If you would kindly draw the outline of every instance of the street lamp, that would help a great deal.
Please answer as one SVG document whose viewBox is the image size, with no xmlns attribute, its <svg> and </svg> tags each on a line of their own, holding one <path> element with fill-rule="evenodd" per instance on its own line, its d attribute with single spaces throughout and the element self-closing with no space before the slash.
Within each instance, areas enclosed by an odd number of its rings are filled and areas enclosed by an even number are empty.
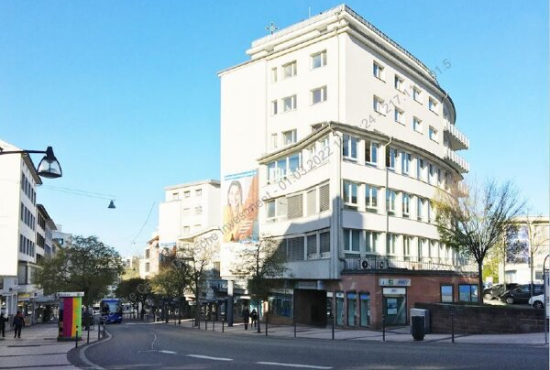
<svg viewBox="0 0 550 370">
<path fill-rule="evenodd" d="M 48 146 L 46 151 L 32 150 L 27 150 L 5 151 L 0 147 L 0 155 L 9 154 L 27 154 L 40 153 L 45 155 L 40 162 L 37 169 L 37 173 L 41 176 L 47 178 L 58 178 L 62 176 L 62 170 L 60 165 L 57 159 L 54 154 L 51 146 Z"/>
</svg>

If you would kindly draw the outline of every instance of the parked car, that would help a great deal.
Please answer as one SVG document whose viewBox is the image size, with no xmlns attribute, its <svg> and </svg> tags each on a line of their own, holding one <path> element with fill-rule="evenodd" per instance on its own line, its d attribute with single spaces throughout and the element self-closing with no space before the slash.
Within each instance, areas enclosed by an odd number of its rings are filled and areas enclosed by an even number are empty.
<svg viewBox="0 0 550 370">
<path fill-rule="evenodd" d="M 514 288 L 519 284 L 513 283 L 509 283 L 507 284 L 496 284 L 492 286 L 485 289 L 484 288 L 483 294 L 484 300 L 487 300 L 498 299 L 499 296 L 505 292 Z"/>
<path fill-rule="evenodd" d="M 544 294 L 539 294 L 541 295 L 534 296 L 530 298 L 528 302 L 529 304 L 530 305 L 537 309 L 541 309 L 544 308 Z"/>
<path fill-rule="evenodd" d="M 500 296 L 500 300 L 508 304 L 521 303 L 527 303 L 531 297 L 531 284 L 526 284 L 520 285 L 512 289 L 507 291 Z M 534 284 L 533 295 L 538 295 L 543 293 L 544 289 L 542 284 Z"/>
</svg>

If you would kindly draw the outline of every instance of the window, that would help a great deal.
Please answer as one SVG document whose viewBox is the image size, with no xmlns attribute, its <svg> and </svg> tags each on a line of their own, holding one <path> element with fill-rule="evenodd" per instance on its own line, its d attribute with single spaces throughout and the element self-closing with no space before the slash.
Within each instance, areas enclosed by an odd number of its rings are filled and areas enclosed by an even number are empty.
<svg viewBox="0 0 550 370">
<path fill-rule="evenodd" d="M 396 149 L 388 147 L 387 146 L 386 153 L 386 167 L 393 170 L 395 167 L 395 163 L 397 155 L 397 153 Z"/>
<path fill-rule="evenodd" d="M 410 198 L 409 194 L 405 193 L 403 193 L 402 198 L 402 212 L 404 217 L 409 217 L 410 209 Z"/>
<path fill-rule="evenodd" d="M 195 207 L 195 213 L 198 214 L 202 214 L 202 206 L 199 206 Z"/>
<path fill-rule="evenodd" d="M 459 285 L 459 301 L 462 302 L 476 302 L 477 300 L 477 285 L 471 285 L 466 284 L 462 285 Z"/>
<path fill-rule="evenodd" d="M 312 215 L 317 214 L 317 190 L 318 189 L 314 188 L 308 191 L 307 192 L 307 216 L 311 216 Z"/>
<path fill-rule="evenodd" d="M 359 243 L 361 230 L 349 229 L 345 229 L 343 230 L 344 234 L 344 251 L 351 252 L 359 252 Z"/>
<path fill-rule="evenodd" d="M 413 117 L 413 130 L 417 132 L 422 133 L 422 121 L 416 117 Z"/>
<path fill-rule="evenodd" d="M 417 197 L 417 219 L 420 221 L 422 221 L 424 213 L 425 201 L 426 200 L 420 197 Z"/>
<path fill-rule="evenodd" d="M 276 133 L 272 134 L 271 135 L 271 139 L 270 141 L 271 145 L 271 149 L 274 150 L 278 148 L 278 134 Z"/>
<path fill-rule="evenodd" d="M 417 87 L 413 87 L 412 96 L 413 94 L 413 100 L 420 102 L 420 98 L 421 92 Z"/>
<path fill-rule="evenodd" d="M 388 213 L 393 214 L 395 211 L 396 191 L 390 189 L 386 189 L 386 209 Z"/>
<path fill-rule="evenodd" d="M 287 200 L 287 219 L 293 219 L 303 217 L 303 195 L 301 192 L 300 194 L 288 197 Z"/>
<path fill-rule="evenodd" d="M 390 233 L 388 233 L 386 239 L 386 254 L 389 255 L 395 255 L 396 251 L 396 249 L 397 235 Z"/>
<path fill-rule="evenodd" d="M 381 80 L 384 80 L 384 74 L 385 76 L 384 69 L 385 69 L 383 66 L 376 62 L 373 62 L 373 76 Z"/>
<path fill-rule="evenodd" d="M 285 177 L 287 173 L 291 173 L 298 169 L 300 165 L 300 156 L 297 152 L 297 154 L 282 158 L 276 161 L 267 164 L 268 174 L 268 182 L 272 182 L 277 181 Z"/>
<path fill-rule="evenodd" d="M 377 164 L 378 150 L 378 144 L 379 143 L 366 141 L 365 146 L 365 160 L 367 164 L 375 165 Z"/>
<path fill-rule="evenodd" d="M 322 67 L 326 65 L 327 63 L 326 55 L 326 51 L 323 51 L 312 55 L 311 57 L 312 69 L 314 69 Z"/>
<path fill-rule="evenodd" d="M 437 130 L 430 126 L 429 129 L 429 138 L 434 141 L 437 142 L 438 142 L 438 139 L 437 134 L 438 134 Z"/>
<path fill-rule="evenodd" d="M 441 302 L 445 303 L 452 302 L 453 302 L 453 285 L 441 285 Z"/>
<path fill-rule="evenodd" d="M 429 110 L 435 113 L 436 113 L 437 106 L 437 102 L 434 99 L 430 98 L 429 97 L 429 102 L 428 104 Z"/>
<path fill-rule="evenodd" d="M 357 140 L 356 138 L 349 135 L 344 134 L 343 137 L 343 155 L 345 159 L 356 160 L 357 160 Z"/>
<path fill-rule="evenodd" d="M 148 259 L 150 258 L 150 249 L 146 249 L 145 252 L 145 258 Z"/>
<path fill-rule="evenodd" d="M 329 183 L 319 187 L 319 211 L 321 212 L 326 211 L 330 209 L 330 190 Z"/>
<path fill-rule="evenodd" d="M 404 81 L 402 78 L 397 75 L 395 75 L 394 80 L 394 86 L 396 90 L 402 91 L 402 89 Z"/>
<path fill-rule="evenodd" d="M 425 176 L 424 171 L 425 173 L 425 161 L 421 158 L 417 158 L 417 179 L 422 180 L 424 180 Z"/>
<path fill-rule="evenodd" d="M 203 196 L 202 195 L 202 189 L 196 189 L 195 194 L 197 197 Z"/>
<path fill-rule="evenodd" d="M 344 190 L 343 188 L 344 204 L 349 208 L 357 208 L 358 202 L 357 194 L 358 184 L 348 181 L 344 180 L 343 184 Z"/>
<path fill-rule="evenodd" d="M 296 100 L 296 95 L 294 95 L 282 99 L 283 103 L 283 112 L 288 112 L 296 109 L 297 105 Z"/>
<path fill-rule="evenodd" d="M 275 67 L 271 69 L 271 82 L 277 82 L 277 67 Z"/>
<path fill-rule="evenodd" d="M 369 253 L 376 253 L 377 250 L 378 240 L 379 233 L 370 231 L 366 231 L 366 252 Z"/>
<path fill-rule="evenodd" d="M 394 113 L 394 118 L 395 122 L 397 122 L 403 124 L 404 122 L 404 111 L 396 107 L 395 106 Z"/>
<path fill-rule="evenodd" d="M 409 175 L 410 169 L 410 164 L 412 160 L 412 158 L 411 154 L 404 152 L 403 152 L 401 157 L 402 161 L 402 174 L 407 175 Z"/>
<path fill-rule="evenodd" d="M 183 234 L 186 235 L 190 233 L 190 226 L 184 226 L 183 229 Z"/>
<path fill-rule="evenodd" d="M 376 211 L 377 207 L 378 192 L 378 188 L 368 184 L 366 185 L 365 186 L 365 203 L 367 210 L 372 210 Z"/>
<path fill-rule="evenodd" d="M 428 166 L 428 182 L 429 184 L 433 184 L 435 183 L 435 179 L 434 178 L 436 173 L 435 168 L 435 167 L 433 164 L 429 163 Z"/>
<path fill-rule="evenodd" d="M 289 78 L 297 75 L 297 65 L 296 61 L 294 61 L 287 64 L 283 65 L 283 78 Z"/>
<path fill-rule="evenodd" d="M 267 211 L 267 217 L 266 215 L 267 220 L 275 221 L 274 220 L 286 217 L 287 211 L 287 199 L 283 197 L 272 200 L 266 201 L 267 208 L 266 213 Z"/>
<path fill-rule="evenodd" d="M 330 233 L 328 230 L 327 232 L 323 232 L 319 234 L 320 242 L 320 249 L 321 257 L 329 257 L 330 247 Z M 322 255 L 325 254 L 325 256 Z"/>
<path fill-rule="evenodd" d="M 410 253 L 411 239 L 413 239 L 409 236 L 403 236 L 403 252 L 404 260 L 406 261 L 410 261 Z"/>
<path fill-rule="evenodd" d="M 323 102 L 327 100 L 327 89 L 325 85 L 324 87 L 318 88 L 311 91 L 311 97 L 312 105 L 317 104 Z"/>
<path fill-rule="evenodd" d="M 174 192 L 173 194 L 172 192 L 172 199 L 175 200 L 179 199 L 179 194 L 178 192 Z"/>
<path fill-rule="evenodd" d="M 289 130 L 291 131 L 283 132 L 283 137 L 284 145 L 287 146 L 297 142 L 297 130 Z"/>
<path fill-rule="evenodd" d="M 287 239 L 288 255 L 288 261 L 300 261 L 304 260 L 304 238 L 302 237 L 294 237 L 296 238 L 291 238 Z"/>
<path fill-rule="evenodd" d="M 308 235 L 306 238 L 306 243 L 307 253 L 308 259 L 311 259 L 318 258 L 317 253 L 317 234 L 312 234 L 314 235 Z"/>
<path fill-rule="evenodd" d="M 184 198 L 190 198 L 190 191 L 185 191 L 184 194 Z"/>
<path fill-rule="evenodd" d="M 373 98 L 373 108 L 375 112 L 379 113 L 384 115 L 383 110 L 382 112 L 383 108 L 384 100 L 375 96 Z"/>
<path fill-rule="evenodd" d="M 273 100 L 271 103 L 271 114 L 273 115 L 277 115 L 278 113 L 278 102 L 277 100 Z"/>
</svg>

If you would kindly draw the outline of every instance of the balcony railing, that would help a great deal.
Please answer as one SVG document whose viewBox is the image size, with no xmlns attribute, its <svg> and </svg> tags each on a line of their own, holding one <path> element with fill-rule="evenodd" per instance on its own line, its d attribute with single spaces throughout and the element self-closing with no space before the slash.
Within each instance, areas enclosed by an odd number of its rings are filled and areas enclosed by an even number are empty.
<svg viewBox="0 0 550 370">
<path fill-rule="evenodd" d="M 445 121 L 444 131 L 448 133 L 452 148 L 455 150 L 468 149 L 469 147 L 469 139 L 453 125 L 449 121 Z"/>
<path fill-rule="evenodd" d="M 452 150 L 448 148 L 445 148 L 445 159 L 447 159 L 450 163 L 452 165 L 461 173 L 465 173 L 469 172 L 469 166 L 468 162 L 458 155 Z"/>
<path fill-rule="evenodd" d="M 477 266 L 470 261 L 459 259 L 455 260 L 451 259 L 433 258 L 421 257 L 423 258 L 413 257 L 402 257 L 398 258 L 393 256 L 369 256 L 364 258 L 354 257 L 349 257 L 345 258 L 345 270 L 352 271 L 362 270 L 366 271 L 379 270 L 401 270 L 446 271 L 473 272 L 477 272 Z"/>
</svg>

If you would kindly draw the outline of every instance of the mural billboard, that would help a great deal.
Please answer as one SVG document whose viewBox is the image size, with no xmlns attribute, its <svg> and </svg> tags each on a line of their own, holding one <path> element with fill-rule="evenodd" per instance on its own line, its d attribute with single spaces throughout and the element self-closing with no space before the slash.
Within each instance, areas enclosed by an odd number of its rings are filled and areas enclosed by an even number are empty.
<svg viewBox="0 0 550 370">
<path fill-rule="evenodd" d="M 225 176 L 222 185 L 223 221 L 222 230 L 224 242 L 232 242 L 237 243 L 258 241 L 258 211 L 259 199 L 258 176 L 257 170 L 240 173 Z"/>
</svg>

